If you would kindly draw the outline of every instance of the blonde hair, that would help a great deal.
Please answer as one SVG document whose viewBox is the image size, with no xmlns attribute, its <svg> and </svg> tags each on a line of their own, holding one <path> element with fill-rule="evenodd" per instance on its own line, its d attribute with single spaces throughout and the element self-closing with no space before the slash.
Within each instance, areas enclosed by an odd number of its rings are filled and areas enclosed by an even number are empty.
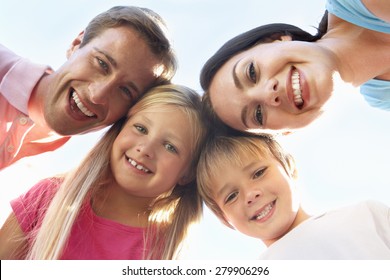
<svg viewBox="0 0 390 280">
<path fill-rule="evenodd" d="M 201 153 L 198 165 L 197 172 L 198 190 L 205 203 L 220 220 L 227 226 L 232 228 L 222 211 L 215 201 L 215 196 L 213 190 L 214 179 L 218 170 L 227 164 L 243 165 L 247 159 L 252 157 L 261 158 L 265 156 L 273 156 L 283 167 L 288 175 L 293 178 L 296 177 L 296 171 L 294 159 L 284 151 L 278 142 L 270 135 L 259 135 L 245 134 L 244 132 L 234 136 L 216 136 L 207 143 Z"/>
<path fill-rule="evenodd" d="M 193 154 L 189 176 L 192 180 L 186 185 L 176 185 L 171 191 L 156 198 L 152 205 L 146 237 L 146 248 L 150 248 L 150 252 L 145 257 L 149 259 L 171 259 L 177 256 L 181 243 L 185 239 L 189 225 L 199 220 L 202 213 L 202 203 L 196 187 L 195 178 L 195 169 L 201 147 L 206 135 L 206 128 L 201 112 L 201 105 L 200 96 L 194 91 L 186 87 L 177 85 L 164 85 L 153 88 L 142 97 L 130 110 L 128 117 L 120 120 L 109 129 L 76 169 L 66 175 L 58 191 L 49 205 L 41 226 L 36 232 L 32 234 L 33 244 L 27 258 L 32 259 L 59 259 L 70 234 L 72 227 L 86 200 L 100 189 L 106 185 L 111 177 L 110 154 L 114 141 L 129 117 L 139 112 L 155 106 L 171 105 L 179 107 L 188 117 L 193 138 L 191 145 Z"/>
</svg>

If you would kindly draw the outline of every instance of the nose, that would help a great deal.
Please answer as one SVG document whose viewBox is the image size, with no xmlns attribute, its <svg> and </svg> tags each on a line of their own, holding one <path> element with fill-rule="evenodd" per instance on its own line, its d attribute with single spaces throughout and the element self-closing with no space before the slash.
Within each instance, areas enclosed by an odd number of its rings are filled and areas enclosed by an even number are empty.
<svg viewBox="0 0 390 280">
<path fill-rule="evenodd" d="M 278 106 L 281 104 L 281 100 L 279 91 L 278 82 L 276 79 L 272 78 L 272 79 L 267 80 L 264 86 L 265 100 L 266 103 L 271 106 Z"/>
<path fill-rule="evenodd" d="M 248 191 L 246 195 L 246 202 L 248 206 L 252 205 L 255 202 L 259 199 L 260 199 L 261 195 L 261 192 L 258 190 L 250 190 L 252 191 Z"/>
<path fill-rule="evenodd" d="M 136 148 L 136 150 L 142 157 L 153 158 L 154 158 L 154 151 L 152 143 L 148 142 L 142 142 L 144 143 L 139 143 Z"/>
<path fill-rule="evenodd" d="M 108 98 L 112 90 L 113 90 L 109 83 L 105 83 L 104 81 L 98 81 L 100 82 L 95 82 L 90 84 L 88 88 L 89 90 L 90 98 L 91 102 L 95 103 L 96 104 L 103 104 L 107 103 Z"/>
</svg>

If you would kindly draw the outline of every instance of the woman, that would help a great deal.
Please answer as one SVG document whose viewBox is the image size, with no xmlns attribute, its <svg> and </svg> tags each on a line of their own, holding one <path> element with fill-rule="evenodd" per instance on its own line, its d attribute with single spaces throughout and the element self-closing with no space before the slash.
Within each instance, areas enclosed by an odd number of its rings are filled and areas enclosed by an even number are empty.
<svg viewBox="0 0 390 280">
<path fill-rule="evenodd" d="M 374 3 L 367 0 L 328 0 L 326 12 L 318 28 L 318 33 L 314 36 L 294 26 L 285 24 L 272 24 L 259 27 L 237 36 L 226 43 L 206 62 L 201 73 L 201 85 L 205 91 L 204 100 L 220 120 L 233 128 L 241 130 L 259 130 L 286 131 L 306 126 L 322 114 L 324 105 L 332 95 L 335 78 L 339 77 L 345 82 L 361 87 L 362 94 L 370 105 L 390 111 L 390 22 L 390 2 Z"/>
</svg>

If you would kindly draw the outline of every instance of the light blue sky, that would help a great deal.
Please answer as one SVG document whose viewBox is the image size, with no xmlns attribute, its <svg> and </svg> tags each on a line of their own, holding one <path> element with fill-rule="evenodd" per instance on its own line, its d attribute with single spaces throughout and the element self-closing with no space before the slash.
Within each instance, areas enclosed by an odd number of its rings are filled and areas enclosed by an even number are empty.
<svg viewBox="0 0 390 280">
<path fill-rule="evenodd" d="M 199 0 L 152 0 L 124 1 L 78 0 L 60 1 L 38 0 L 23 1 L 17 0 L 2 0 L 0 12 L 0 42 L 19 54 L 39 63 L 48 64 L 55 69 L 64 62 L 66 48 L 93 16 L 115 5 L 133 5 L 147 7 L 159 13 L 167 21 L 179 60 L 179 69 L 174 81 L 192 87 L 201 93 L 198 78 L 203 63 L 227 40 L 239 33 L 262 24 L 274 22 L 285 22 L 297 25 L 312 33 L 324 11 L 325 0 L 298 0 L 294 1 L 278 0 L 269 1 L 261 0 L 221 1 Z M 363 100 L 356 89 L 348 85 L 339 85 L 327 111 L 321 119 L 306 129 L 279 139 L 297 160 L 304 207 L 313 214 L 329 209 L 367 199 L 375 199 L 390 205 L 390 148 L 390 113 L 370 108 Z M 10 211 L 9 200 L 19 195 L 28 189 L 40 179 L 68 170 L 76 165 L 96 141 L 102 132 L 75 137 L 61 149 L 54 152 L 22 160 L 13 166 L 0 172 L 0 222 L 4 222 Z M 196 259 L 255 259 L 264 247 L 259 240 L 253 239 L 226 228 L 215 219 L 206 209 L 204 219 L 194 231 L 188 250 L 187 258 Z"/>
</svg>

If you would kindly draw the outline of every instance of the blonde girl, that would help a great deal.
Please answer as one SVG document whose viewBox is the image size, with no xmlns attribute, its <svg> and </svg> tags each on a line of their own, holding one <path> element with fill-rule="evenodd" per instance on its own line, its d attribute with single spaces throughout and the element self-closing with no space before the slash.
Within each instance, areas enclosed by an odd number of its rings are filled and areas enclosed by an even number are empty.
<svg viewBox="0 0 390 280">
<path fill-rule="evenodd" d="M 47 179 L 39 183 L 24 195 L 12 202 L 13 212 L 4 224 L 0 234 L 0 259 L 16 258 L 43 259 L 173 259 L 177 257 L 189 226 L 200 218 L 202 211 L 202 205 L 196 189 L 195 176 L 195 168 L 200 148 L 205 137 L 206 130 L 201 113 L 200 95 L 188 88 L 176 85 L 164 85 L 152 89 L 137 102 L 130 110 L 128 116 L 112 126 L 76 169 L 63 177 Z"/>
</svg>

